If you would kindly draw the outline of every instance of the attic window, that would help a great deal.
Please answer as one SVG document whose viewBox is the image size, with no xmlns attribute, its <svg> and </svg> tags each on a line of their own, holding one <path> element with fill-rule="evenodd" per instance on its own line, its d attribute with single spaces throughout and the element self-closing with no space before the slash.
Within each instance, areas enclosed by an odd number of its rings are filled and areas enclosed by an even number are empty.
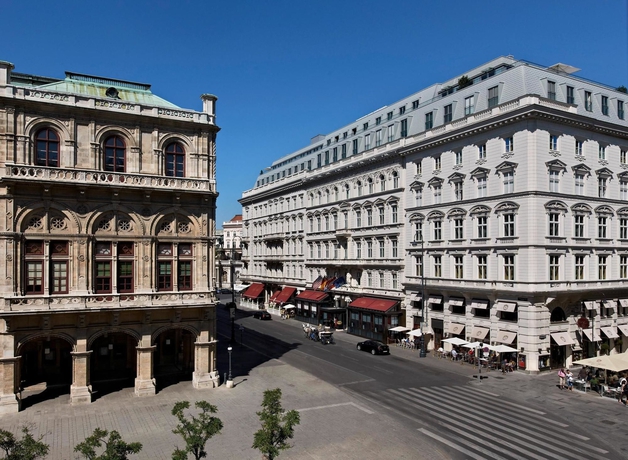
<svg viewBox="0 0 628 460">
<path fill-rule="evenodd" d="M 106 96 L 112 98 L 118 98 L 118 91 L 116 88 L 112 87 L 111 87 L 106 90 Z"/>
</svg>

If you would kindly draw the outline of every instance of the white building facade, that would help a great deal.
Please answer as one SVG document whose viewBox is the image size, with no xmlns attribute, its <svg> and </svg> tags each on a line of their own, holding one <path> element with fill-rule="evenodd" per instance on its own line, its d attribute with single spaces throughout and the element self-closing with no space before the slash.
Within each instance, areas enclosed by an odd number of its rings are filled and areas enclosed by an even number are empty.
<svg viewBox="0 0 628 460">
<path fill-rule="evenodd" d="M 435 84 L 324 136 L 317 136 L 309 146 L 276 161 L 260 175 L 254 188 L 243 193 L 243 275 L 245 281 L 306 289 L 320 276 L 345 279 L 346 284 L 328 291 L 333 308 L 347 307 L 348 332 L 375 331 L 383 339 L 387 330 L 398 325 L 416 330 L 422 321 L 429 349 L 439 346 L 442 338 L 456 336 L 471 341 L 508 345 L 518 350 L 518 367 L 533 372 L 566 365 L 581 357 L 624 351 L 628 325 L 628 165 L 628 126 L 625 115 L 626 92 L 574 76 L 575 68 L 561 64 L 545 67 L 503 56 L 441 84 Z M 351 310 L 361 296 L 397 301 L 402 315 L 383 315 L 375 325 L 376 309 Z"/>
</svg>

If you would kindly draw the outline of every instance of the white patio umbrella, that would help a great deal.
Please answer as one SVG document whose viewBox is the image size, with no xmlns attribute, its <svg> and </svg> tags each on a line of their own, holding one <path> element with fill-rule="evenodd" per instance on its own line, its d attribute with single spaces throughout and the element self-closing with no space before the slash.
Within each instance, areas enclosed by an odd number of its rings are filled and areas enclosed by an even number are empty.
<svg viewBox="0 0 628 460">
<path fill-rule="evenodd" d="M 442 340 L 442 342 L 447 343 L 458 346 L 467 344 L 468 342 L 464 340 L 457 337 L 454 337 L 450 338 Z"/>
<path fill-rule="evenodd" d="M 403 332 L 410 331 L 410 328 L 405 327 L 401 326 L 397 326 L 390 329 L 388 330 L 391 332 Z"/>
<path fill-rule="evenodd" d="M 422 333 L 420 329 L 416 329 L 406 333 L 409 335 L 415 337 L 419 337 L 423 334 Z"/>
<path fill-rule="evenodd" d="M 284 305 L 282 308 L 287 310 L 288 309 L 292 309 L 296 308 L 295 306 L 291 304 L 286 304 L 288 305 Z"/>
<path fill-rule="evenodd" d="M 465 348 L 475 349 L 479 347 L 481 346 L 479 345 L 484 345 L 484 343 L 480 342 L 473 342 L 469 343 L 466 343 L 461 346 Z"/>
<path fill-rule="evenodd" d="M 514 348 L 510 347 L 506 345 L 500 344 L 501 345 L 489 346 L 488 347 L 489 349 L 498 353 L 518 352 L 518 350 Z"/>
<path fill-rule="evenodd" d="M 609 355 L 604 355 L 575 361 L 573 364 L 577 364 L 617 372 L 628 370 L 628 355 L 621 353 L 623 354 Z"/>
</svg>

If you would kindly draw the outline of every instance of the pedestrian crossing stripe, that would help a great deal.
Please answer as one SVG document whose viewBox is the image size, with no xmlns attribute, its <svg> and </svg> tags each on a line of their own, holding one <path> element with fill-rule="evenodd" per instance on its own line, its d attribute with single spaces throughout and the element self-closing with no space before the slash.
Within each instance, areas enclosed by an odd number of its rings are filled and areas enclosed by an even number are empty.
<svg viewBox="0 0 628 460">
<path fill-rule="evenodd" d="M 569 425 L 547 418 L 543 412 L 520 406 L 498 398 L 479 393 L 468 387 L 422 387 L 405 389 L 391 389 L 380 392 L 367 392 L 375 400 L 385 400 L 398 402 L 393 406 L 407 417 L 406 413 L 412 414 L 411 418 L 417 420 L 417 410 L 430 415 L 439 428 L 436 433 L 425 428 L 419 429 L 423 434 L 439 441 L 471 458 L 491 458 L 498 460 L 509 458 L 543 460 L 550 459 L 563 460 L 567 457 L 586 458 L 593 454 L 596 458 L 609 452 L 591 445 L 588 438 L 569 431 Z"/>
</svg>

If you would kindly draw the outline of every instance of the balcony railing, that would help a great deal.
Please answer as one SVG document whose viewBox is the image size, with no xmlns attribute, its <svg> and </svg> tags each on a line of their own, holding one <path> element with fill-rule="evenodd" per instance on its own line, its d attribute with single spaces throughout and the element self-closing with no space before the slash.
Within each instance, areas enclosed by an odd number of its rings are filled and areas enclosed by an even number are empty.
<svg viewBox="0 0 628 460">
<path fill-rule="evenodd" d="M 70 182 L 76 185 L 96 185 L 133 187 L 183 191 L 204 192 L 215 192 L 215 181 L 189 178 L 182 178 L 141 174 L 110 172 L 102 171 L 56 168 L 27 165 L 6 165 L 6 176 L 13 179 L 37 182 L 43 181 L 57 183 L 66 183 Z"/>
<path fill-rule="evenodd" d="M 16 312 L 57 310 L 84 310 L 109 308 L 113 309 L 118 308 L 154 307 L 179 305 L 183 306 L 213 303 L 216 299 L 211 291 L 180 291 L 178 292 L 141 293 L 124 293 L 50 296 L 32 296 L 4 297 L 4 312 Z"/>
</svg>

